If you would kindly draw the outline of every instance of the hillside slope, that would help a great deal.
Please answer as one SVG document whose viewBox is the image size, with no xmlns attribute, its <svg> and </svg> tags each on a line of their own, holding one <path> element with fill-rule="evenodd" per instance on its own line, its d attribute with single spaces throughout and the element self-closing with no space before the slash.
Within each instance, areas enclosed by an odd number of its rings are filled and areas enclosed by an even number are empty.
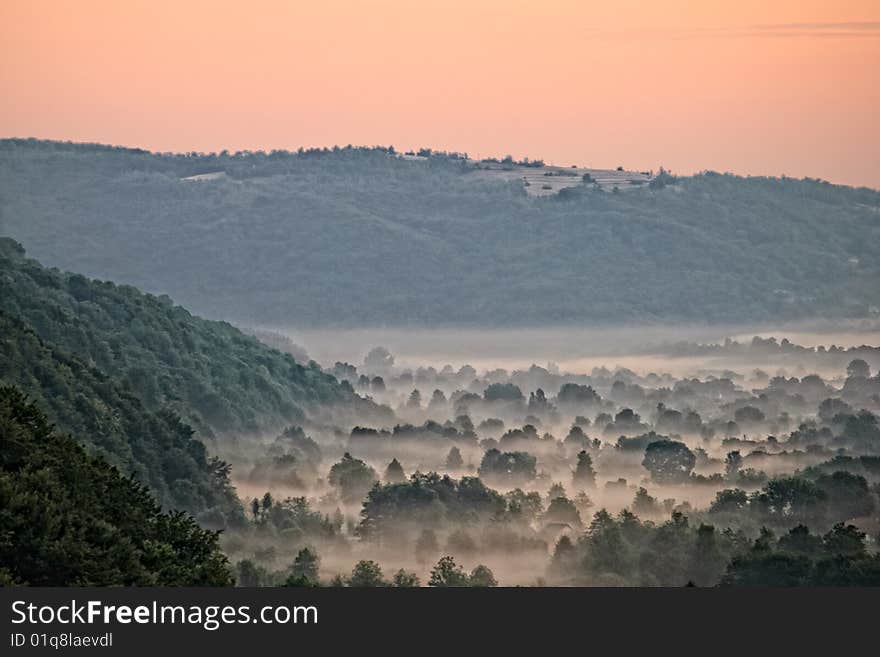
<svg viewBox="0 0 880 657">
<path fill-rule="evenodd" d="M 863 316 L 880 306 L 880 193 L 808 180 L 749 178 L 712 174 L 683 178 L 665 187 L 644 185 L 621 194 L 606 192 L 586 183 L 543 198 L 528 197 L 521 182 L 496 175 L 472 161 L 437 154 L 415 161 L 382 149 L 195 155 L 167 155 L 90 145 L 8 140 L 0 142 L 0 231 L 23 242 L 33 255 L 53 265 L 167 294 L 197 312 L 234 321 L 305 326 L 352 325 L 530 325 L 632 321 L 689 321 L 734 322 L 826 316 Z"/>
<path fill-rule="evenodd" d="M 226 585 L 233 583 L 226 559 L 219 550 L 217 534 L 201 528 L 184 513 L 162 513 L 146 489 L 99 458 L 91 457 L 69 437 L 54 432 L 46 417 L 15 388 L 0 385 L 0 585 L 77 586 L 127 585 L 131 586 Z"/>
<path fill-rule="evenodd" d="M 132 287 L 90 280 L 83 276 L 47 269 L 26 257 L 21 246 L 8 238 L 0 238 L 0 312 L 25 324 L 46 344 L 70 355 L 110 377 L 135 395 L 149 411 L 172 410 L 196 429 L 201 438 L 274 430 L 303 420 L 306 409 L 336 404 L 368 410 L 374 406 L 356 395 L 349 386 L 322 372 L 316 364 L 303 365 L 223 322 L 208 321 L 194 316 L 168 299 L 145 294 Z"/>
<path fill-rule="evenodd" d="M 105 460 L 149 487 L 156 499 L 164 508 L 182 510 L 194 514 L 205 524 L 220 526 L 241 519 L 242 510 L 228 479 L 228 466 L 215 458 L 209 458 L 204 445 L 193 436 L 193 430 L 171 411 L 148 411 L 130 389 L 59 348 L 46 346 L 23 322 L 0 312 L 0 383 L 14 386 L 27 394 L 59 429 L 74 436 L 89 453 Z"/>
</svg>

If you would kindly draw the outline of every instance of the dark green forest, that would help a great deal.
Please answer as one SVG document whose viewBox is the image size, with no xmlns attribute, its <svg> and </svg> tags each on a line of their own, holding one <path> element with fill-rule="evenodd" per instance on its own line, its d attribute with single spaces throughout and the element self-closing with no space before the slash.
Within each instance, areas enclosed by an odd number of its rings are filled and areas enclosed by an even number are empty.
<svg viewBox="0 0 880 657">
<path fill-rule="evenodd" d="M 46 344 L 72 355 L 110 377 L 133 392 L 148 410 L 172 410 L 198 431 L 202 438 L 223 434 L 255 432 L 282 427 L 304 420 L 303 406 L 314 404 L 366 405 L 346 383 L 341 383 L 312 363 L 304 365 L 246 335 L 227 323 L 204 320 L 173 304 L 169 298 L 145 294 L 130 286 L 121 286 L 47 268 L 26 257 L 21 246 L 8 238 L 0 238 L 0 311 L 23 322 Z"/>
<path fill-rule="evenodd" d="M 215 317 L 306 325 L 509 325 L 635 321 L 734 321 L 826 315 L 833 319 L 870 315 L 880 303 L 879 193 L 819 182 L 706 174 L 683 179 L 666 174 L 642 188 L 608 193 L 586 183 L 549 198 L 528 197 L 515 179 L 505 181 L 470 160 L 443 153 L 407 161 L 388 148 L 171 155 L 100 146 L 6 139 L 0 146 L 0 305 L 0 585 L 88 585 L 489 586 L 503 585 L 616 586 L 880 585 L 880 424 L 876 347 L 814 349 L 775 339 L 666 345 L 668 353 L 722 359 L 693 376 L 595 367 L 589 374 L 533 365 L 527 370 L 402 367 L 385 348 L 372 349 L 361 365 L 316 363 L 269 331 L 247 335 L 225 321 L 201 320 L 164 293 Z M 181 178 L 220 171 L 223 176 L 192 183 Z"/>
<path fill-rule="evenodd" d="M 474 161 L 437 153 L 419 161 L 402 160 L 389 148 L 347 148 L 210 154 L 161 154 L 113 147 L 28 140 L 0 141 L 0 231 L 22 242 L 31 254 L 50 265 L 171 295 L 194 312 L 235 321 L 298 325 L 538 325 L 584 323 L 692 321 L 720 322 L 864 316 L 880 305 L 880 193 L 807 179 L 749 178 L 713 173 L 674 178 L 620 193 L 604 192 L 586 183 L 546 198 L 528 197 L 519 181 L 492 177 Z M 221 172 L 219 179 L 190 182 L 182 177 Z M 246 426 L 253 417 L 214 418 Z M 289 417 L 293 408 L 276 411 Z"/>
<path fill-rule="evenodd" d="M 54 424 L 80 442 L 90 453 L 101 457 L 148 486 L 162 507 L 192 512 L 205 526 L 220 527 L 240 522 L 242 509 L 229 480 L 230 465 L 208 454 L 204 441 L 229 440 L 304 419 L 303 407 L 333 406 L 369 410 L 375 407 L 313 364 L 303 365 L 225 323 L 205 321 L 163 299 L 133 289 L 44 268 L 26 257 L 21 246 L 6 237 L 0 240 L 0 382 L 15 386 L 36 401 Z"/>
<path fill-rule="evenodd" d="M 229 585 L 233 580 L 215 534 L 210 528 L 238 527 L 244 522 L 243 510 L 230 481 L 230 465 L 209 453 L 202 439 L 234 440 L 236 436 L 304 419 L 303 407 L 337 406 L 369 411 L 375 407 L 312 363 L 305 366 L 224 323 L 204 321 L 163 299 L 133 289 L 44 268 L 26 257 L 21 246 L 9 238 L 0 238 L 0 478 L 0 581 L 6 584 L 59 585 Z"/>
<path fill-rule="evenodd" d="M 26 391 L 32 400 L 51 417 L 55 424 L 81 440 L 88 451 L 134 476 L 149 487 L 163 507 L 184 510 L 198 515 L 207 524 L 221 525 L 241 515 L 240 505 L 228 480 L 228 466 L 220 460 L 207 457 L 204 444 L 193 437 L 193 430 L 171 411 L 148 411 L 128 387 L 117 382 L 57 347 L 49 347 L 21 321 L 0 313 L 0 381 Z"/>
<path fill-rule="evenodd" d="M 84 586 L 97 585 L 162 586 L 186 585 L 223 586 L 233 583 L 226 557 L 219 550 L 216 533 L 201 528 L 183 512 L 162 512 L 146 488 L 99 458 L 89 456 L 72 438 L 55 432 L 44 414 L 17 389 L 0 385 L 0 565 L 0 585 Z"/>
</svg>

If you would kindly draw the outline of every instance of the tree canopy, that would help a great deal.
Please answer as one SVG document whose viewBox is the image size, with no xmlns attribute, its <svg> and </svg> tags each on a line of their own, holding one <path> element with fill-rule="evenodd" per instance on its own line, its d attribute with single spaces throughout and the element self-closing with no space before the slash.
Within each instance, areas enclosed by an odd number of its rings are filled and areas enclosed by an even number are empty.
<svg viewBox="0 0 880 657">
<path fill-rule="evenodd" d="M 276 351 L 224 322 L 209 321 L 194 316 L 167 298 L 145 294 L 133 288 L 48 269 L 25 257 L 22 246 L 7 238 L 0 239 L 0 311 L 25 323 L 44 343 L 66 351 L 127 386 L 149 410 L 171 409 L 205 437 L 233 432 L 256 432 L 302 422 L 304 404 L 348 404 L 367 412 L 372 405 L 358 397 L 350 386 L 323 372 L 317 364 L 301 365 L 290 355 Z"/>
<path fill-rule="evenodd" d="M 166 293 L 201 314 L 246 322 L 327 325 L 349 324 L 492 325 L 671 320 L 726 322 L 864 315 L 880 304 L 880 237 L 876 220 L 880 193 L 806 179 L 743 177 L 710 172 L 690 177 L 658 176 L 657 184 L 618 194 L 604 193 L 587 184 L 547 198 L 529 198 L 520 182 L 486 177 L 472 161 L 431 155 L 418 162 L 402 159 L 385 147 L 207 154 L 164 154 L 94 145 L 28 140 L 4 140 L 0 142 L 0 190 L 5 230 L 49 264 Z M 191 182 L 182 178 L 208 172 L 221 174 L 215 181 Z"/>
<path fill-rule="evenodd" d="M 163 512 L 146 488 L 97 457 L 89 456 L 73 439 L 54 431 L 45 415 L 19 391 L 8 386 L 0 387 L 0 579 L 5 584 L 52 586 L 126 585 L 133 586 L 215 586 L 233 583 L 226 558 L 219 550 L 217 533 L 200 528 L 191 517 L 182 512 Z"/>
</svg>

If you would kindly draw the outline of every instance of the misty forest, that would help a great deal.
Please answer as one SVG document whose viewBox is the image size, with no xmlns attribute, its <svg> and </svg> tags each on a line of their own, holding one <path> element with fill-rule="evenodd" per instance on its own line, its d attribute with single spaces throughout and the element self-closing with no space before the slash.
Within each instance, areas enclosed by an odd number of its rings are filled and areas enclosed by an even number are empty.
<svg viewBox="0 0 880 657">
<path fill-rule="evenodd" d="M 473 160 L 462 154 L 370 148 L 176 155 L 102 146 L 28 140 L 0 140 L 0 585 L 53 585 L 392 587 L 591 586 L 879 586 L 880 574 L 880 193 L 808 179 L 750 178 L 707 172 L 696 176 L 559 167 L 508 158 Z"/>
</svg>

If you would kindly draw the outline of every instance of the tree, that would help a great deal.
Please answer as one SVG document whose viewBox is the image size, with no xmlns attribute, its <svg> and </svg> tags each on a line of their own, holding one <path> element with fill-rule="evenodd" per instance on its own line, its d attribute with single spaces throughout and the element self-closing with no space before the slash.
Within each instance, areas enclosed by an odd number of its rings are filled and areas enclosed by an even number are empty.
<svg viewBox="0 0 880 657">
<path fill-rule="evenodd" d="M 549 502 L 556 498 L 566 496 L 566 492 L 563 485 L 558 482 L 554 482 L 550 487 L 547 496 Z"/>
<path fill-rule="evenodd" d="M 774 553 L 753 548 L 749 553 L 733 558 L 721 580 L 721 586 L 743 586 L 780 587 L 801 586 L 808 583 L 812 564 L 808 556 L 783 553 Z"/>
<path fill-rule="evenodd" d="M 848 415 L 853 413 L 852 407 L 844 401 L 838 398 L 827 398 L 820 403 L 818 410 L 818 415 L 820 419 L 827 423 L 832 421 L 835 416 L 840 415 Z"/>
<path fill-rule="evenodd" d="M 531 393 L 529 397 L 528 407 L 530 412 L 536 414 L 548 411 L 551 407 L 542 388 L 539 388 Z"/>
<path fill-rule="evenodd" d="M 563 442 L 567 446 L 571 446 L 582 449 L 586 448 L 589 444 L 589 440 L 587 436 L 580 425 L 573 425 Z"/>
<path fill-rule="evenodd" d="M 764 530 L 749 551 L 735 557 L 728 566 L 721 585 L 796 586 L 880 586 L 880 555 L 868 554 L 865 544 L 865 534 L 855 526 L 838 523 L 822 537 L 812 535 L 805 525 L 798 525 L 780 539 L 774 547 L 772 534 Z"/>
<path fill-rule="evenodd" d="M 647 446 L 642 464 L 650 473 L 653 480 L 659 483 L 678 483 L 688 480 L 697 460 L 694 454 L 684 443 L 670 440 L 659 440 L 651 443 Z"/>
<path fill-rule="evenodd" d="M 442 407 L 447 404 L 447 399 L 443 391 L 439 389 L 435 389 L 433 392 L 428 406 L 429 410 L 437 409 Z"/>
<path fill-rule="evenodd" d="M 484 565 L 477 565 L 471 572 L 468 581 L 469 586 L 474 587 L 496 587 L 498 583 L 490 569 Z"/>
<path fill-rule="evenodd" d="M 408 399 L 407 403 L 407 407 L 413 409 L 421 409 L 421 394 L 418 389 L 414 389 L 411 393 Z"/>
<path fill-rule="evenodd" d="M 675 184 L 677 181 L 676 177 L 662 167 L 660 167 L 659 173 L 652 178 L 649 183 L 649 187 L 652 189 L 662 189 L 669 185 Z"/>
<path fill-rule="evenodd" d="M 764 413 L 759 409 L 753 406 L 745 406 L 735 410 L 734 415 L 735 422 L 741 425 L 757 424 L 762 422 L 766 419 Z"/>
<path fill-rule="evenodd" d="M 245 587 L 260 587 L 269 585 L 269 575 L 265 568 L 256 564 L 250 560 L 246 559 L 239 561 L 236 565 L 236 582 L 238 586 Z"/>
<path fill-rule="evenodd" d="M 392 586 L 399 588 L 414 588 L 420 586 L 420 579 L 415 573 L 400 569 L 395 574 L 392 580 Z"/>
<path fill-rule="evenodd" d="M 334 365 L 332 372 L 335 377 L 340 380 L 347 380 L 351 382 L 356 382 L 358 378 L 358 373 L 356 367 L 346 362 L 337 361 Z M 307 362 L 307 358 L 303 358 L 301 362 Z"/>
<path fill-rule="evenodd" d="M 853 525 L 846 525 L 842 522 L 834 525 L 832 529 L 823 537 L 823 547 L 826 552 L 833 556 L 855 557 L 864 555 L 866 552 L 865 540 L 866 534 Z"/>
<path fill-rule="evenodd" d="M 354 566 L 349 582 L 350 587 L 379 587 L 388 585 L 383 578 L 382 570 L 377 562 L 370 560 L 361 560 Z"/>
<path fill-rule="evenodd" d="M 461 567 L 457 565 L 452 556 L 442 556 L 432 570 L 428 585 L 431 587 L 465 587 L 470 584 L 469 577 Z"/>
<path fill-rule="evenodd" d="M 613 427 L 605 429 L 606 433 L 610 431 L 619 432 L 634 432 L 639 430 L 643 430 L 647 428 L 641 421 L 640 415 L 629 408 L 624 408 L 615 415 L 614 420 Z"/>
<path fill-rule="evenodd" d="M 789 532 L 781 537 L 778 542 L 778 547 L 781 551 L 813 557 L 821 551 L 822 547 L 822 538 L 811 534 L 809 528 L 804 525 L 800 524 L 791 529 Z"/>
<path fill-rule="evenodd" d="M 567 534 L 562 534 L 555 545 L 550 567 L 555 576 L 559 577 L 563 576 L 574 567 L 577 557 L 577 551 L 571 539 Z"/>
<path fill-rule="evenodd" d="M 826 493 L 815 483 L 803 477 L 795 476 L 785 476 L 772 479 L 759 491 L 753 493 L 750 499 L 750 506 L 766 518 L 794 520 L 808 524 L 817 520 L 821 517 L 827 497 Z"/>
<path fill-rule="evenodd" d="M 594 506 L 593 502 L 587 494 L 582 491 L 577 493 L 573 501 L 575 505 L 582 517 L 586 514 L 588 510 Z"/>
<path fill-rule="evenodd" d="M 385 348 L 381 346 L 377 346 L 369 351 L 364 360 L 365 369 L 371 372 L 375 371 L 386 372 L 392 368 L 395 360 L 393 355 Z"/>
<path fill-rule="evenodd" d="M 524 396 L 519 387 L 511 383 L 492 383 L 484 390 L 484 398 L 487 402 L 502 401 L 511 402 L 524 401 Z"/>
<path fill-rule="evenodd" d="M 543 518 L 544 523 L 556 523 L 567 524 L 575 528 L 581 528 L 581 519 L 578 511 L 573 502 L 565 497 L 557 497 L 552 499 Z"/>
<path fill-rule="evenodd" d="M 328 478 L 329 483 L 337 488 L 343 500 L 348 503 L 360 501 L 378 480 L 378 476 L 375 471 L 363 461 L 355 458 L 346 452 L 340 461 L 331 467 Z"/>
<path fill-rule="evenodd" d="M 630 548 L 622 535 L 621 526 L 605 509 L 600 509 L 594 516 L 585 534 L 585 542 L 589 552 L 589 561 L 584 564 L 594 573 L 609 573 L 622 576 L 631 569 L 630 558 Z"/>
<path fill-rule="evenodd" d="M 543 505 L 541 497 L 537 491 L 532 491 L 526 494 L 521 488 L 517 488 L 506 494 L 508 505 L 508 512 L 515 517 L 520 518 L 526 522 L 530 522 L 543 512 Z"/>
<path fill-rule="evenodd" d="M 423 529 L 416 542 L 415 549 L 416 561 L 422 565 L 430 561 L 440 550 L 438 541 L 435 531 L 428 529 Z"/>
<path fill-rule="evenodd" d="M 592 387 L 569 382 L 562 385 L 557 395 L 557 403 L 561 406 L 566 406 L 570 408 L 583 408 L 590 407 L 600 402 L 602 400 Z"/>
<path fill-rule="evenodd" d="M 592 458 L 584 449 L 577 454 L 577 463 L 573 478 L 573 483 L 576 488 L 595 488 L 596 473 L 593 467 Z"/>
<path fill-rule="evenodd" d="M 650 517 L 658 514 L 661 510 L 656 498 L 652 497 L 644 487 L 639 487 L 636 493 L 632 506 L 632 512 L 641 517 Z"/>
<path fill-rule="evenodd" d="M 746 508 L 748 504 L 748 495 L 745 490 L 737 489 L 726 489 L 717 492 L 715 499 L 710 506 L 709 513 L 738 512 Z"/>
<path fill-rule="evenodd" d="M 720 546 L 714 526 L 701 523 L 697 530 L 696 537 L 690 557 L 690 563 L 688 569 L 694 583 L 698 586 L 715 586 L 725 571 L 727 559 Z"/>
<path fill-rule="evenodd" d="M 406 477 L 403 468 L 397 459 L 393 458 L 386 468 L 384 475 L 384 479 L 386 483 L 391 484 L 401 483 L 406 481 Z"/>
<path fill-rule="evenodd" d="M 492 448 L 485 452 L 478 470 L 479 476 L 503 484 L 514 486 L 523 484 L 533 480 L 536 476 L 536 458 L 528 453 L 519 451 L 502 453 L 499 449 Z"/>
<path fill-rule="evenodd" d="M 448 471 L 453 472 L 463 469 L 464 462 L 458 447 L 453 446 L 448 453 L 446 461 L 446 467 Z"/>
<path fill-rule="evenodd" d="M 308 547 L 304 547 L 298 552 L 290 569 L 289 575 L 285 583 L 286 586 L 315 586 L 318 582 L 318 575 L 320 563 L 320 559 L 317 553 L 312 549 Z"/>
<path fill-rule="evenodd" d="M 850 378 L 870 378 L 870 367 L 866 361 L 862 359 L 854 359 L 847 365 L 847 376 Z"/>
<path fill-rule="evenodd" d="M 867 451 L 874 451 L 880 448 L 880 426 L 878 426 L 878 418 L 870 411 L 862 410 L 858 414 L 846 416 L 842 432 L 843 437 L 852 444 L 854 449 Z"/>
<path fill-rule="evenodd" d="M 267 514 L 273 506 L 273 498 L 268 490 L 264 495 L 262 499 L 261 505 L 263 514 Z"/>
<path fill-rule="evenodd" d="M 420 526 L 428 530 L 451 520 L 486 521 L 504 512 L 506 505 L 502 496 L 489 488 L 477 477 L 463 477 L 459 480 L 432 472 L 425 474 L 417 472 L 404 484 L 377 486 L 370 490 L 361 510 L 361 522 L 356 530 L 363 539 L 379 539 L 390 534 L 408 533 L 410 528 Z"/>
<path fill-rule="evenodd" d="M 844 471 L 837 471 L 831 474 L 823 474 L 816 479 L 815 484 L 826 494 L 830 514 L 834 520 L 846 520 L 870 515 L 874 512 L 875 506 L 874 498 L 871 494 L 867 481 L 864 477 Z"/>
<path fill-rule="evenodd" d="M 735 450 L 728 453 L 725 459 L 725 477 L 730 480 L 734 479 L 736 475 L 742 467 L 743 458 L 738 450 Z"/>
</svg>

